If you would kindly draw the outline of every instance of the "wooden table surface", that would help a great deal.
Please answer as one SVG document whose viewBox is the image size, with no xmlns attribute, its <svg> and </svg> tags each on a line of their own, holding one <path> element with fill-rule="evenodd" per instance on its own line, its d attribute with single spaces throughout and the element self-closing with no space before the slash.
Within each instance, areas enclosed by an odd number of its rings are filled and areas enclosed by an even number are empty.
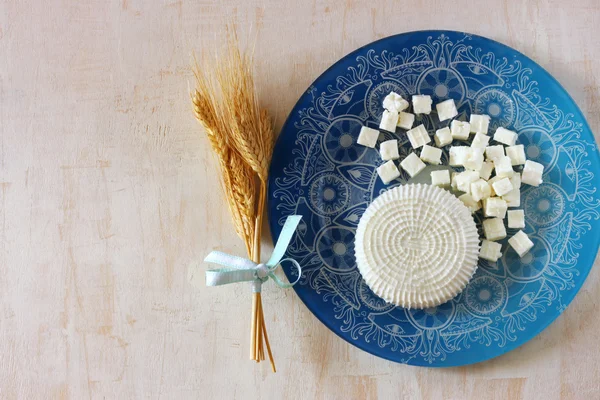
<svg viewBox="0 0 600 400">
<path fill-rule="evenodd" d="M 0 11 L 0 399 L 130 399 L 247 399 L 346 398 L 469 399 L 585 399 L 600 398 L 600 274 L 598 261 L 572 305 L 546 331 L 527 344 L 503 357 L 469 367 L 437 370 L 404 366 L 378 359 L 342 341 L 314 318 L 293 292 L 266 287 L 263 304 L 279 371 L 272 375 L 268 363 L 256 365 L 248 360 L 250 299 L 247 285 L 196 289 L 187 282 L 187 265 L 216 248 L 243 255 L 243 246 L 233 232 L 221 195 L 214 157 L 191 112 L 188 91 L 194 80 L 190 68 L 192 50 L 202 55 L 222 41 L 224 23 L 234 18 L 242 36 L 255 35 L 258 87 L 279 128 L 298 97 L 319 74 L 343 55 L 373 40 L 404 31 L 439 28 L 469 31 L 501 41 L 533 58 L 560 81 L 582 109 L 599 141 L 600 123 L 600 5 L 597 0 L 557 1 L 494 1 L 472 5 L 472 1 L 339 1 L 246 0 L 200 1 L 68 1 L 2 0 Z"/>
</svg>

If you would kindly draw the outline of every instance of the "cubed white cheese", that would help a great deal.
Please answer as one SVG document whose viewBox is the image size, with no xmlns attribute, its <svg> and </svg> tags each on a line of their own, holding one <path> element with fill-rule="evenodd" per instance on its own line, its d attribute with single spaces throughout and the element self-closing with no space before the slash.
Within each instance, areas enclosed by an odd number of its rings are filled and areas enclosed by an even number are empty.
<svg viewBox="0 0 600 400">
<path fill-rule="evenodd" d="M 437 104 L 436 105 L 439 121 L 444 121 L 455 117 L 458 113 L 455 103 L 453 99 L 449 99 L 444 101 Z"/>
<path fill-rule="evenodd" d="M 493 183 L 503 178 L 497 177 L 499 176 L 494 176 L 488 180 L 488 184 L 490 185 L 492 193 L 491 192 L 491 197 L 495 197 L 496 196 L 495 192 L 493 188 Z"/>
<path fill-rule="evenodd" d="M 451 124 L 451 129 L 452 139 L 465 140 L 469 139 L 470 133 L 470 123 L 463 121 L 453 120 Z"/>
<path fill-rule="evenodd" d="M 409 104 L 407 100 L 403 99 L 402 96 L 394 92 L 391 92 L 384 98 L 383 103 L 384 108 L 390 111 L 400 112 L 408 108 Z"/>
<path fill-rule="evenodd" d="M 419 158 L 415 153 L 411 153 L 399 164 L 411 177 L 414 177 L 423 170 L 426 166 Z"/>
<path fill-rule="evenodd" d="M 498 158 L 501 157 L 505 156 L 504 149 L 505 148 L 501 145 L 497 145 L 493 146 L 487 146 L 485 152 L 486 156 L 486 160 L 493 161 Z"/>
<path fill-rule="evenodd" d="M 485 149 L 489 143 L 490 137 L 480 132 L 477 132 L 471 144 L 471 148 L 476 148 Z"/>
<path fill-rule="evenodd" d="M 457 198 L 462 201 L 465 206 L 473 213 L 477 211 L 481 208 L 481 204 L 477 201 L 474 200 L 472 196 L 468 193 L 466 193 L 462 195 Z"/>
<path fill-rule="evenodd" d="M 508 207 L 511 208 L 519 207 L 521 198 L 520 189 L 512 189 L 511 191 L 501 197 L 506 202 Z"/>
<path fill-rule="evenodd" d="M 391 160 L 381 165 L 377 168 L 377 172 L 384 184 L 388 184 L 392 181 L 396 179 L 400 176 L 400 172 L 392 160 Z"/>
<path fill-rule="evenodd" d="M 450 178 L 450 174 L 448 170 L 440 170 L 438 171 L 432 171 L 431 174 L 431 184 L 436 186 L 445 187 L 449 186 L 451 182 Z"/>
<path fill-rule="evenodd" d="M 480 132 L 487 135 L 490 120 L 490 116 L 486 115 L 471 114 L 470 119 L 470 128 L 472 133 Z"/>
<path fill-rule="evenodd" d="M 475 201 L 479 201 L 491 196 L 491 187 L 484 179 L 480 179 L 471 183 L 470 190 L 471 195 Z"/>
<path fill-rule="evenodd" d="M 501 250 L 501 244 L 491 241 L 483 239 L 479 254 L 479 258 L 481 258 L 492 262 L 496 262 L 502 255 Z"/>
<path fill-rule="evenodd" d="M 414 123 L 415 117 L 415 115 L 410 113 L 404 112 L 400 112 L 398 121 L 397 126 L 401 128 L 406 130 L 411 129 Z"/>
<path fill-rule="evenodd" d="M 524 167 L 521 178 L 521 182 L 527 184 L 534 186 L 539 186 L 543 181 L 542 177 L 544 169 L 543 165 L 539 163 L 529 160 L 527 160 Z"/>
<path fill-rule="evenodd" d="M 458 175 L 458 173 L 456 172 L 452 172 L 451 175 L 451 187 L 453 190 L 457 190 L 457 183 L 456 178 Z"/>
<path fill-rule="evenodd" d="M 523 257 L 527 253 L 533 248 L 534 244 L 524 232 L 521 230 L 514 235 L 508 239 L 508 242 L 513 249 L 515 250 L 519 257 Z"/>
<path fill-rule="evenodd" d="M 452 137 L 450 129 L 447 127 L 445 127 L 437 130 L 434 136 L 435 142 L 438 147 L 442 147 L 447 145 L 451 143 L 452 141 Z"/>
<path fill-rule="evenodd" d="M 456 182 L 458 190 L 466 193 L 470 193 L 471 184 L 479 179 L 479 175 L 478 171 L 471 171 L 467 170 L 460 173 L 456 176 Z"/>
<path fill-rule="evenodd" d="M 382 103 L 383 108 L 388 110 L 390 111 L 394 111 L 399 112 L 396 108 L 395 101 L 396 96 L 400 96 L 398 94 L 392 91 L 385 97 Z"/>
<path fill-rule="evenodd" d="M 398 141 L 396 140 L 388 140 L 380 143 L 380 151 L 381 159 L 386 161 L 389 160 L 395 160 L 399 158 L 399 154 Z"/>
<path fill-rule="evenodd" d="M 358 144 L 368 147 L 373 148 L 375 147 L 380 133 L 378 130 L 363 126 L 360 131 L 357 141 Z"/>
<path fill-rule="evenodd" d="M 380 123 L 379 128 L 391 132 L 395 132 L 399 116 L 398 112 L 394 111 L 384 110 L 381 119 Z"/>
<path fill-rule="evenodd" d="M 505 218 L 507 210 L 507 203 L 502 199 L 498 197 L 490 197 L 485 199 L 483 204 L 484 210 L 484 216 L 489 217 Z"/>
<path fill-rule="evenodd" d="M 506 156 L 502 156 L 504 157 L 499 157 L 494 160 L 494 166 L 496 173 L 496 175 L 502 178 L 505 177 L 512 177 L 514 174 L 514 172 L 510 158 Z"/>
<path fill-rule="evenodd" d="M 463 166 L 464 162 L 466 159 L 470 148 L 466 146 L 451 146 L 449 150 L 449 166 Z"/>
<path fill-rule="evenodd" d="M 495 132 L 494 136 L 494 140 L 500 143 L 502 143 L 508 146 L 512 146 L 515 145 L 517 136 L 516 132 L 506 129 L 502 127 L 498 127 Z"/>
<path fill-rule="evenodd" d="M 484 220 L 482 224 L 484 233 L 487 240 L 491 241 L 495 241 L 503 239 L 506 237 L 506 230 L 502 218 L 490 218 Z"/>
<path fill-rule="evenodd" d="M 407 130 L 407 135 L 410 142 L 413 148 L 416 149 L 430 142 L 431 142 L 431 138 L 430 138 L 424 125 L 422 124 L 418 126 L 408 131 Z"/>
<path fill-rule="evenodd" d="M 399 96 L 400 98 L 395 101 L 397 111 L 400 112 L 401 112 L 408 109 L 410 105 L 408 101 Z"/>
<path fill-rule="evenodd" d="M 520 209 L 522 210 L 508 210 L 507 213 L 508 223 L 508 227 L 514 229 L 521 229 L 525 228 L 524 210 Z"/>
<path fill-rule="evenodd" d="M 494 191 L 497 196 L 502 196 L 508 193 L 513 190 L 513 186 L 509 178 L 503 178 L 498 180 L 492 184 Z"/>
<path fill-rule="evenodd" d="M 428 163 L 433 165 L 437 165 L 441 164 L 442 150 L 438 148 L 427 145 L 424 145 L 421 151 L 420 158 L 424 161 Z"/>
<path fill-rule="evenodd" d="M 493 162 L 487 161 L 485 161 L 482 166 L 482 167 L 479 171 L 480 177 L 485 180 L 489 180 L 494 168 L 494 166 Z"/>
<path fill-rule="evenodd" d="M 432 98 L 428 95 L 413 95 L 412 100 L 413 110 L 415 114 L 430 114 L 432 107 Z"/>
<path fill-rule="evenodd" d="M 521 174 L 517 172 L 516 171 L 512 177 L 510 177 L 510 180 L 513 186 L 513 189 L 520 189 L 521 185 Z"/>
<path fill-rule="evenodd" d="M 526 162 L 526 158 L 524 149 L 524 145 L 520 144 L 522 145 L 518 145 L 510 146 L 505 149 L 506 153 L 506 154 L 511 160 L 513 166 L 518 165 L 522 165 Z"/>
<path fill-rule="evenodd" d="M 483 149 L 475 148 L 468 148 L 466 157 L 463 162 L 463 166 L 468 169 L 479 172 L 482 167 L 484 162 Z"/>
</svg>

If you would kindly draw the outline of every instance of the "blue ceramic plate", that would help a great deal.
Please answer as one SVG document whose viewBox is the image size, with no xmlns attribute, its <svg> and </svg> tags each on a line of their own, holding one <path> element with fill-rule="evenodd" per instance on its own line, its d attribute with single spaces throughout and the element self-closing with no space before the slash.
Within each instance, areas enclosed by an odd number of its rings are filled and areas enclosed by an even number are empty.
<svg viewBox="0 0 600 400">
<path fill-rule="evenodd" d="M 424 31 L 397 35 L 377 41 L 355 51 L 336 63 L 318 78 L 300 98 L 282 129 L 272 161 L 269 190 L 269 216 L 273 238 L 277 238 L 287 215 L 300 214 L 304 218 L 287 255 L 301 262 L 304 276 L 294 289 L 313 314 L 339 336 L 363 350 L 386 359 L 413 365 L 444 367 L 476 363 L 505 353 L 528 341 L 550 324 L 570 303 L 588 275 L 597 252 L 600 239 L 600 198 L 596 186 L 600 172 L 600 160 L 593 136 L 580 110 L 559 83 L 536 63 L 513 49 L 483 37 L 449 31 Z M 456 102 L 461 120 L 473 113 L 491 115 L 490 133 L 499 125 L 518 131 L 518 143 L 525 145 L 527 157 L 545 165 L 544 182 L 540 187 L 523 186 L 521 204 L 526 216 L 526 232 L 536 245 L 522 260 L 503 242 L 504 256 L 496 263 L 480 261 L 478 271 L 466 289 L 454 299 L 438 307 L 424 310 L 408 310 L 390 305 L 372 293 L 357 270 L 353 250 L 355 229 L 362 214 L 371 201 L 388 188 L 378 179 L 375 169 L 381 162 L 377 151 L 356 144 L 361 125 L 377 127 L 382 110 L 382 99 L 392 90 L 407 98 L 414 94 L 429 94 L 437 102 L 450 98 Z M 434 113 L 418 116 L 414 126 L 424 123 L 430 133 L 449 122 L 440 123 Z M 398 138 L 403 144 L 401 152 L 404 157 L 411 151 L 404 130 L 393 134 L 381 134 L 380 140 Z M 400 185 L 409 178 L 404 174 L 396 184 Z"/>
</svg>

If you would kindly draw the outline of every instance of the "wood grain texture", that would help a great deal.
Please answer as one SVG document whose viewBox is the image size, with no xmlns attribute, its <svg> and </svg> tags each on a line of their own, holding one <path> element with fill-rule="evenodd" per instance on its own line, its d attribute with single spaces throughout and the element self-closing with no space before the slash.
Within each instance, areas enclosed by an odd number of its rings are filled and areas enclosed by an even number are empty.
<svg viewBox="0 0 600 400">
<path fill-rule="evenodd" d="M 258 86 L 279 127 L 304 89 L 333 62 L 354 49 L 379 38 L 404 31 L 434 28 L 465 30 L 504 42 L 536 60 L 560 81 L 582 109 L 597 137 L 600 130 L 600 5 L 597 0 L 494 1 L 477 7 L 470 1 L 356 1 L 229 0 L 219 1 L 69 1 L 13 0 L 0 4 L 0 399 L 190 399 L 194 398 L 329 399 L 363 398 L 452 399 L 587 399 L 600 397 L 600 294 L 599 261 L 571 306 L 547 330 L 526 345 L 502 357 L 471 367 L 436 370 L 397 365 L 371 356 L 342 341 L 316 320 L 292 291 L 277 290 L 268 284 L 263 294 L 267 322 L 279 372 L 273 376 L 267 362 L 257 366 L 248 361 L 251 295 L 245 285 L 196 290 L 187 283 L 187 265 L 216 248 L 243 255 L 244 248 L 234 233 L 221 199 L 215 161 L 191 110 L 189 95 L 191 51 L 202 55 L 222 41 L 224 23 L 235 17 L 241 35 L 257 39 Z"/>
</svg>

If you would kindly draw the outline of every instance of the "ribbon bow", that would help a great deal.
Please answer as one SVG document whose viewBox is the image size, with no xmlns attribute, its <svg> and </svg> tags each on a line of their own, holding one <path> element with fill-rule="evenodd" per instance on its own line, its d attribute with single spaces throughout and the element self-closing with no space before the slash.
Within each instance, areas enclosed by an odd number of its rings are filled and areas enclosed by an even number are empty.
<svg viewBox="0 0 600 400">
<path fill-rule="evenodd" d="M 283 259 L 284 255 L 296 229 L 302 217 L 299 215 L 294 215 L 287 218 L 272 254 L 267 262 L 258 264 L 248 259 L 231 255 L 217 251 L 213 251 L 205 258 L 205 262 L 222 265 L 226 268 L 206 270 L 206 286 L 216 286 L 239 282 L 251 281 L 253 292 L 260 293 L 262 284 L 270 278 L 281 288 L 290 288 L 299 281 L 302 271 L 301 267 L 298 262 L 290 258 Z M 288 261 L 292 263 L 297 270 L 298 276 L 294 282 L 286 283 L 276 276 L 274 272 L 284 261 Z"/>
</svg>

